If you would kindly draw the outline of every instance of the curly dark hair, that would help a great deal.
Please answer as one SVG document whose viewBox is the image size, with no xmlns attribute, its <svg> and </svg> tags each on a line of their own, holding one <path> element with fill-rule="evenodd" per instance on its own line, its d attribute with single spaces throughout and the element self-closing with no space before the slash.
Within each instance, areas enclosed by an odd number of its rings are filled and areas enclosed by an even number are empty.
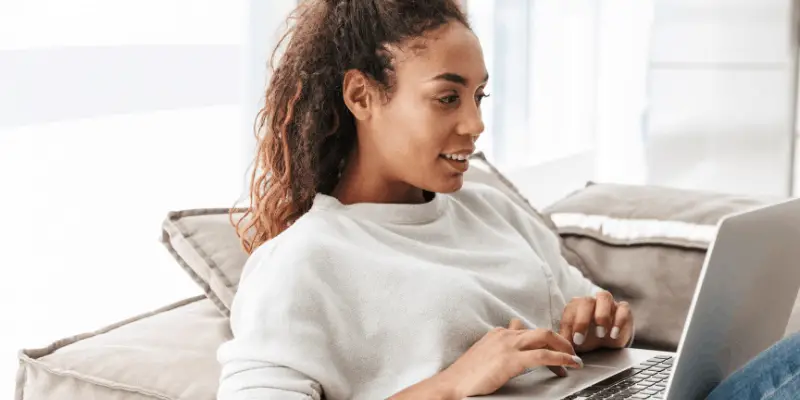
<svg viewBox="0 0 800 400">
<path fill-rule="evenodd" d="M 356 130 L 354 117 L 344 103 L 342 86 L 345 73 L 353 69 L 362 72 L 388 96 L 392 92 L 393 58 L 386 45 L 398 45 L 455 20 L 469 27 L 465 14 L 457 0 L 309 0 L 300 4 L 289 19 L 290 27 L 271 56 L 272 75 L 266 93 L 265 102 L 256 119 L 257 152 L 250 183 L 250 204 L 243 216 L 234 224 L 246 252 L 251 253 L 260 245 L 279 234 L 310 209 L 316 193 L 330 194 L 338 183 L 340 171 L 356 142 Z M 286 45 L 277 68 L 275 60 L 282 43 Z"/>
</svg>

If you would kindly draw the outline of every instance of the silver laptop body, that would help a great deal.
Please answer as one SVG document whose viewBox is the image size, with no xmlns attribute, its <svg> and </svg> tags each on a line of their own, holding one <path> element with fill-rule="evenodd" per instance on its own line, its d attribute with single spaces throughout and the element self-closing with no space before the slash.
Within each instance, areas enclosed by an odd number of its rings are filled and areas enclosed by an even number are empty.
<svg viewBox="0 0 800 400">
<path fill-rule="evenodd" d="M 593 385 L 654 357 L 673 356 L 674 367 L 668 381 L 665 399 L 672 400 L 703 399 L 721 381 L 752 358 L 782 338 L 800 286 L 800 198 L 725 217 L 719 224 L 717 235 L 710 247 L 701 272 L 679 345 L 677 354 L 638 349 L 600 351 L 581 355 L 586 366 L 579 370 L 570 369 L 567 378 L 559 378 L 546 368 L 539 368 L 513 379 L 494 394 L 480 397 L 490 399 L 558 399 L 574 395 Z"/>
</svg>

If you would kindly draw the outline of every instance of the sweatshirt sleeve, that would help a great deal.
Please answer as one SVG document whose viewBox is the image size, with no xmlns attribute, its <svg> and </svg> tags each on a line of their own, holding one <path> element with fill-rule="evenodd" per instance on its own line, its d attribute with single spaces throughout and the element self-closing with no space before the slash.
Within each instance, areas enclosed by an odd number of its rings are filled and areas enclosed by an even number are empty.
<svg viewBox="0 0 800 400">
<path fill-rule="evenodd" d="M 549 267 L 556 283 L 567 303 L 574 297 L 590 296 L 595 297 L 598 292 L 605 290 L 591 282 L 575 267 L 569 264 L 561 254 L 560 244 L 557 235 L 550 230 L 542 223 L 531 216 L 514 203 L 511 207 L 513 211 L 512 220 L 516 222 L 517 228 Z M 631 347 L 635 337 L 635 328 L 632 335 L 625 347 Z"/>
<path fill-rule="evenodd" d="M 251 400 L 272 399 L 279 400 L 322 399 L 324 382 L 335 386 L 341 380 L 337 377 L 335 365 L 331 365 L 324 314 L 324 309 L 315 282 L 302 263 L 275 256 L 270 249 L 264 249 L 257 257 L 255 253 L 248 262 L 232 305 L 230 324 L 233 338 L 219 347 L 217 357 L 222 367 L 217 398 L 221 400 Z"/>
</svg>

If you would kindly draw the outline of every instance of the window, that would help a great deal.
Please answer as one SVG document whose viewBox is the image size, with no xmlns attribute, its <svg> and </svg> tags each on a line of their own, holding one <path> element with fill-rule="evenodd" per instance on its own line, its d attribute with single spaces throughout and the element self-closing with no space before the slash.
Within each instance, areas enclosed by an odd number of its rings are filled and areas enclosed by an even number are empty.
<svg viewBox="0 0 800 400">
<path fill-rule="evenodd" d="M 246 187 L 245 170 L 252 156 L 246 142 L 252 134 L 242 121 L 243 49 L 247 40 L 246 1 L 172 0 L 144 0 L 135 2 L 15 0 L 0 2 L 0 77 L 0 97 L 0 209 L 6 210 L 0 223 L 4 276 L 0 281 L 1 303 L 20 305 L 7 308 L 0 347 L 0 394 L 13 391 L 17 349 L 42 346 L 61 338 L 95 329 L 202 292 L 160 244 L 160 225 L 168 211 L 188 208 L 232 206 Z"/>
<path fill-rule="evenodd" d="M 483 45 L 486 61 L 492 77 L 488 90 L 493 95 L 483 111 L 487 129 L 478 146 L 505 170 L 518 170 L 580 155 L 593 158 L 592 179 L 598 176 L 615 180 L 636 181 L 643 178 L 631 175 L 631 168 L 643 168 L 643 160 L 630 155 L 641 154 L 645 118 L 649 31 L 652 18 L 652 1 L 586 0 L 505 0 L 501 1 L 467 0 L 467 10 L 472 24 Z"/>
</svg>

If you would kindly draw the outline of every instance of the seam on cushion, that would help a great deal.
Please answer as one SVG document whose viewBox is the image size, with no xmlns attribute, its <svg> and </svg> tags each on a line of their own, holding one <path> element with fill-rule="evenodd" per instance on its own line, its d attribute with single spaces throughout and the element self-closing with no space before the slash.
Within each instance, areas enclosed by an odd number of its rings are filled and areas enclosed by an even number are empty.
<svg viewBox="0 0 800 400">
<path fill-rule="evenodd" d="M 168 212 L 168 219 L 172 220 L 179 219 L 184 217 L 193 216 L 209 215 L 216 214 L 228 214 L 231 208 L 205 208 L 201 209 L 187 209 L 187 210 Z M 233 208 L 237 214 L 248 210 L 246 209 L 247 208 Z"/>
<path fill-rule="evenodd" d="M 169 252 L 181 267 L 190 277 L 195 283 L 199 285 L 204 292 L 206 298 L 208 298 L 223 315 L 223 316 L 230 317 L 230 310 L 211 288 L 208 282 L 201 277 L 177 252 L 170 241 L 166 239 L 162 242 Z"/>
<path fill-rule="evenodd" d="M 601 237 L 603 239 L 619 243 L 660 243 L 664 242 L 695 247 L 707 248 L 718 233 L 718 225 L 702 224 L 666 219 L 644 218 L 621 218 L 601 214 L 569 213 L 554 213 L 550 216 L 557 225 L 560 232 L 572 232 Z"/>
<path fill-rule="evenodd" d="M 55 369 L 37 360 L 24 356 L 20 360 L 27 363 L 32 367 L 38 367 L 47 372 L 53 375 L 72 378 L 90 384 L 114 390 L 120 390 L 139 394 L 161 400 L 179 400 L 167 395 L 137 387 L 121 384 L 105 379 L 81 374 L 66 370 Z"/>
<path fill-rule="evenodd" d="M 231 288 L 233 285 L 226 275 L 222 271 L 217 264 L 202 248 L 194 239 L 192 235 L 186 231 L 184 224 L 182 224 L 180 220 L 173 221 L 183 237 L 208 265 L 211 270 L 222 280 L 226 287 Z"/>
<path fill-rule="evenodd" d="M 233 285 L 226 275 L 221 270 L 214 260 L 203 250 L 186 230 L 180 220 L 182 218 L 186 216 L 194 216 L 218 214 L 226 214 L 230 212 L 230 209 L 209 209 L 205 210 L 191 210 L 187 212 L 170 213 L 168 219 L 171 226 L 191 245 L 194 250 L 204 261 L 214 273 L 228 288 L 232 288 Z M 170 233 L 170 240 L 173 238 Z"/>
<path fill-rule="evenodd" d="M 201 300 L 205 299 L 205 295 L 198 295 L 168 305 L 118 322 L 96 330 L 60 339 L 43 348 L 23 349 L 18 352 L 19 359 L 28 358 L 39 358 L 51 354 L 57 350 L 72 344 L 89 338 L 107 333 L 119 328 L 144 319 L 194 303 Z M 36 353 L 35 357 L 28 353 Z"/>
<path fill-rule="evenodd" d="M 211 290 L 210 285 L 195 272 L 188 264 L 178 253 L 171 244 L 166 246 L 168 251 L 176 260 L 179 264 L 190 276 L 195 283 L 198 284 L 205 293 L 210 296 L 216 297 Z"/>
<path fill-rule="evenodd" d="M 620 248 L 658 247 L 677 249 L 687 251 L 693 251 L 702 253 L 706 253 L 709 249 L 705 248 L 682 245 L 676 243 L 654 242 L 626 243 L 628 244 L 618 243 L 582 233 L 568 232 L 562 232 L 561 237 L 572 237 L 591 240 L 592 241 L 609 247 Z"/>
<path fill-rule="evenodd" d="M 93 336 L 106 333 L 132 323 L 144 319 L 194 303 L 204 299 L 205 295 L 196 295 L 156 309 L 152 311 L 129 318 L 123 320 L 96 331 L 90 332 Z"/>
<path fill-rule="evenodd" d="M 73 374 L 59 374 L 37 359 L 52 354 L 57 350 L 86 339 L 104 334 L 137 321 L 141 320 L 197 302 L 206 298 L 205 295 L 199 295 L 182 300 L 133 317 L 128 318 L 94 331 L 60 339 L 43 348 L 23 349 L 18 351 L 18 357 L 21 371 L 18 371 L 17 382 L 17 400 L 24 400 L 24 383 L 27 379 L 27 372 L 23 365 L 39 366 L 52 373 L 59 375 L 67 375 L 71 376 Z M 36 359 L 27 353 L 36 354 Z M 95 383 L 88 380 L 86 382 Z"/>
</svg>

